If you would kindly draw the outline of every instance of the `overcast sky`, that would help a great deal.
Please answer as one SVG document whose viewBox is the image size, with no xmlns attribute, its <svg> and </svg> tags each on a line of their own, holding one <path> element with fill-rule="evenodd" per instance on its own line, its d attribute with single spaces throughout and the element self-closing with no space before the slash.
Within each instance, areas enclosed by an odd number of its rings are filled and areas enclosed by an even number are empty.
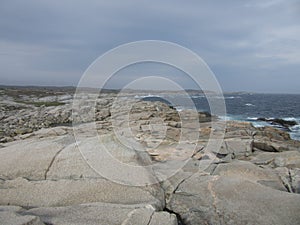
<svg viewBox="0 0 300 225">
<path fill-rule="evenodd" d="M 198 0 L 183 1 L 171 0 L 154 0 L 150 1 L 142 0 L 107 1 L 101 0 L 82 1 L 64 0 L 56 1 L 26 0 L 0 0 L 0 84 L 31 85 L 76 85 L 83 73 L 94 60 L 107 51 L 119 45 L 129 42 L 141 40 L 163 40 L 177 43 L 192 50 L 204 59 L 216 76 L 224 91 L 246 91 L 292 93 L 300 93 L 300 0 L 251 0 L 247 1 L 235 0 L 204 1 Z"/>
</svg>

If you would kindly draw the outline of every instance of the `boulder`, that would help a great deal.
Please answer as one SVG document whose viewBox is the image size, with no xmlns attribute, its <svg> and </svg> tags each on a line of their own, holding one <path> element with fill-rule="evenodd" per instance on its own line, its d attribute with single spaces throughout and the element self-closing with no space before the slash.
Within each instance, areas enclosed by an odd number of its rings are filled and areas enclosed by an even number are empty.
<svg viewBox="0 0 300 225">
<path fill-rule="evenodd" d="M 279 129 L 277 129 L 273 127 L 268 126 L 266 127 L 257 128 L 255 132 L 255 137 L 258 138 L 268 138 L 270 140 L 286 141 L 290 140 L 290 135 L 286 132 Z"/>
<path fill-rule="evenodd" d="M 233 138 L 231 139 L 225 139 L 224 141 L 225 147 L 223 148 L 226 148 L 228 153 L 234 154 L 235 157 L 240 157 L 247 156 L 245 157 L 252 155 L 253 141 L 252 139 L 245 139 Z"/>
<path fill-rule="evenodd" d="M 258 150 L 270 152 L 280 152 L 289 150 L 288 145 L 287 147 L 286 143 L 270 141 L 268 140 L 254 140 L 253 145 L 254 150 Z"/>
<path fill-rule="evenodd" d="M 300 152 L 298 151 L 287 151 L 283 152 L 274 153 L 268 152 L 260 152 L 256 154 L 255 155 L 251 160 L 252 163 L 259 165 L 270 165 L 276 167 L 281 167 L 296 168 L 300 168 Z"/>
</svg>

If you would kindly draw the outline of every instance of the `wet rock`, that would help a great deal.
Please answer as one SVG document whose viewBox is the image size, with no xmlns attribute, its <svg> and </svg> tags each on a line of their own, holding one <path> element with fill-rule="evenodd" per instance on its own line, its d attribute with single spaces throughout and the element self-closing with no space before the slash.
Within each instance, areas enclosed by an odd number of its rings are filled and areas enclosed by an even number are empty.
<svg viewBox="0 0 300 225">
<path fill-rule="evenodd" d="M 297 125 L 298 123 L 296 121 L 290 120 L 286 120 L 277 118 L 273 119 L 260 118 L 256 119 L 259 121 L 263 121 L 271 123 L 273 125 L 279 125 L 286 128 Z"/>
</svg>

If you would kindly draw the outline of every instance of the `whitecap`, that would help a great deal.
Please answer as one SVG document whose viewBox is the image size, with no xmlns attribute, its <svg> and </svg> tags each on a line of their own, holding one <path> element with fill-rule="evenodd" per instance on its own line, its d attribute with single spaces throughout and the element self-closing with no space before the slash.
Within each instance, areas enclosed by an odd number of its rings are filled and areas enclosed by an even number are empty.
<svg viewBox="0 0 300 225">
<path fill-rule="evenodd" d="M 223 98 L 228 99 L 234 99 L 238 98 L 239 99 L 243 97 L 237 96 L 227 96 Z"/>
<path fill-rule="evenodd" d="M 180 112 L 186 109 L 187 108 L 185 108 L 181 106 L 175 106 L 174 109 L 175 107 L 176 111 Z"/>
<path fill-rule="evenodd" d="M 159 95 L 155 95 L 149 94 L 147 95 L 142 95 L 140 96 L 136 95 L 135 98 L 143 98 L 154 97 L 161 98 L 163 97 Z"/>
<path fill-rule="evenodd" d="M 281 119 L 284 119 L 282 120 L 289 121 L 296 121 L 297 119 L 293 117 L 286 117 Z"/>
<path fill-rule="evenodd" d="M 292 132 L 300 132 L 300 125 L 297 125 L 293 126 L 290 128 Z"/>
<path fill-rule="evenodd" d="M 247 117 L 247 120 L 254 121 L 258 120 L 258 117 Z"/>
<path fill-rule="evenodd" d="M 231 116 L 219 116 L 219 119 L 223 121 L 228 121 L 239 120 Z"/>
<path fill-rule="evenodd" d="M 264 127 L 268 125 L 268 124 L 260 122 L 252 122 L 251 124 L 255 127 L 257 128 L 262 127 Z"/>
<path fill-rule="evenodd" d="M 192 96 L 190 97 L 194 99 L 199 98 L 204 98 L 206 96 Z"/>
<path fill-rule="evenodd" d="M 268 117 L 264 119 L 268 120 L 274 120 L 276 118 L 272 117 Z"/>
</svg>

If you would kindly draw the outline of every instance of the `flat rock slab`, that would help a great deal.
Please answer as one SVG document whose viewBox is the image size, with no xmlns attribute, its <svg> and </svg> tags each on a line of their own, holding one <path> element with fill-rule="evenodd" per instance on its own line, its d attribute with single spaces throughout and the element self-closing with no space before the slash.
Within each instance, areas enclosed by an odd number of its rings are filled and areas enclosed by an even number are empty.
<svg viewBox="0 0 300 225">
<path fill-rule="evenodd" d="M 61 180 L 55 181 L 51 180 L 39 181 L 29 181 L 19 177 L 18 179 L 6 181 L 0 185 L 0 205 L 16 205 L 30 207 L 53 206 L 62 206 L 93 202 L 104 202 L 126 204 L 132 204 L 145 203 L 153 205 L 156 208 L 160 209 L 164 207 L 164 195 L 159 186 L 153 186 L 142 188 L 117 184 L 103 179 L 90 179 L 68 180 Z"/>
<path fill-rule="evenodd" d="M 214 175 L 218 175 L 226 177 L 238 178 L 248 180 L 253 182 L 257 182 L 259 183 L 275 189 L 283 191 L 286 191 L 286 189 L 282 183 L 279 176 L 277 175 L 275 171 L 268 168 L 261 168 L 249 162 L 236 160 L 231 163 L 223 164 L 218 165 L 215 170 L 213 174 Z"/>
<path fill-rule="evenodd" d="M 243 179 L 227 177 L 213 176 L 206 176 L 195 174 L 181 184 L 173 195 L 167 207 L 174 212 L 178 213 L 185 224 L 274 224 L 292 224 L 290 225 L 298 224 L 300 220 L 300 195 L 291 194 L 286 192 L 275 190 L 253 182 Z"/>
<path fill-rule="evenodd" d="M 132 224 L 147 225 L 149 224 L 154 225 L 164 224 L 162 225 L 173 225 L 177 224 L 177 220 L 175 215 L 165 212 L 155 212 L 153 207 L 150 205 L 145 205 L 141 204 L 135 205 L 110 204 L 102 203 L 94 203 L 92 204 L 84 204 L 65 207 L 38 208 L 29 210 L 23 213 L 25 215 L 32 215 L 40 217 L 46 224 L 65 225 L 65 224 L 72 225 L 80 225 L 84 224 L 89 225 L 121 225 L 119 224 L 126 225 Z M 157 223 L 158 219 L 160 221 Z"/>
<path fill-rule="evenodd" d="M 0 210 L 0 221 L 1 225 L 44 225 L 44 224 L 40 219 L 40 218 L 35 216 L 29 215 L 20 215 L 16 213 L 12 212 L 1 212 Z"/>
<path fill-rule="evenodd" d="M 0 212 L 19 212 L 23 210 L 23 208 L 19 206 L 1 206 L 0 204 Z"/>
<path fill-rule="evenodd" d="M 36 139 L 36 138 L 14 142 L 9 144 L 8 146 L 0 149 L 0 178 L 5 179 L 14 179 L 18 177 L 25 177 L 32 180 L 40 180 L 45 178 L 45 174 L 54 157 L 64 146 L 57 142 L 62 138 L 58 137 L 51 137 L 53 138 L 41 139 Z"/>
<path fill-rule="evenodd" d="M 159 209 L 164 208 L 164 194 L 162 188 L 158 185 L 149 185 L 145 187 L 128 186 L 105 179 L 95 172 L 92 167 L 87 164 L 80 152 L 72 137 L 63 134 L 63 136 L 43 138 L 34 137 L 30 139 L 18 141 L 10 144 L 0 150 L 0 204 L 5 205 L 17 205 L 29 207 L 54 206 L 62 206 L 93 202 L 102 202 L 126 204 L 132 204 L 145 203 L 150 204 Z M 136 151 L 123 147 L 113 139 L 112 135 L 107 135 L 100 138 L 86 138 L 77 145 L 89 151 L 104 151 L 103 149 L 93 148 L 100 141 L 107 144 L 108 148 L 114 156 L 134 165 L 139 165 L 141 158 Z M 115 167 L 112 174 L 116 174 L 127 171 L 119 171 Z M 91 159 L 95 159 L 97 163 L 105 163 L 99 160 L 92 155 Z M 129 174 L 122 179 L 128 179 L 133 175 Z"/>
<path fill-rule="evenodd" d="M 279 167 L 298 168 L 300 168 L 300 152 L 298 151 L 285 151 L 287 152 L 271 153 L 264 153 L 264 152 L 256 154 L 251 160 L 252 163 L 260 165 L 264 165 L 271 164 L 272 166 Z"/>
<path fill-rule="evenodd" d="M 249 138 L 240 138 L 236 137 L 238 138 L 231 138 L 225 139 L 220 149 L 214 150 L 212 151 L 216 154 L 225 155 L 223 156 L 230 154 L 234 154 L 235 157 L 239 157 L 248 156 L 252 154 L 252 144 L 253 140 Z"/>
<path fill-rule="evenodd" d="M 84 159 L 79 150 L 77 145 L 75 143 L 67 146 L 58 154 L 53 162 L 53 163 L 47 174 L 47 179 L 52 179 L 56 180 L 61 179 L 68 179 L 91 178 L 101 178 L 101 176 L 91 168 L 88 164 Z"/>
</svg>

